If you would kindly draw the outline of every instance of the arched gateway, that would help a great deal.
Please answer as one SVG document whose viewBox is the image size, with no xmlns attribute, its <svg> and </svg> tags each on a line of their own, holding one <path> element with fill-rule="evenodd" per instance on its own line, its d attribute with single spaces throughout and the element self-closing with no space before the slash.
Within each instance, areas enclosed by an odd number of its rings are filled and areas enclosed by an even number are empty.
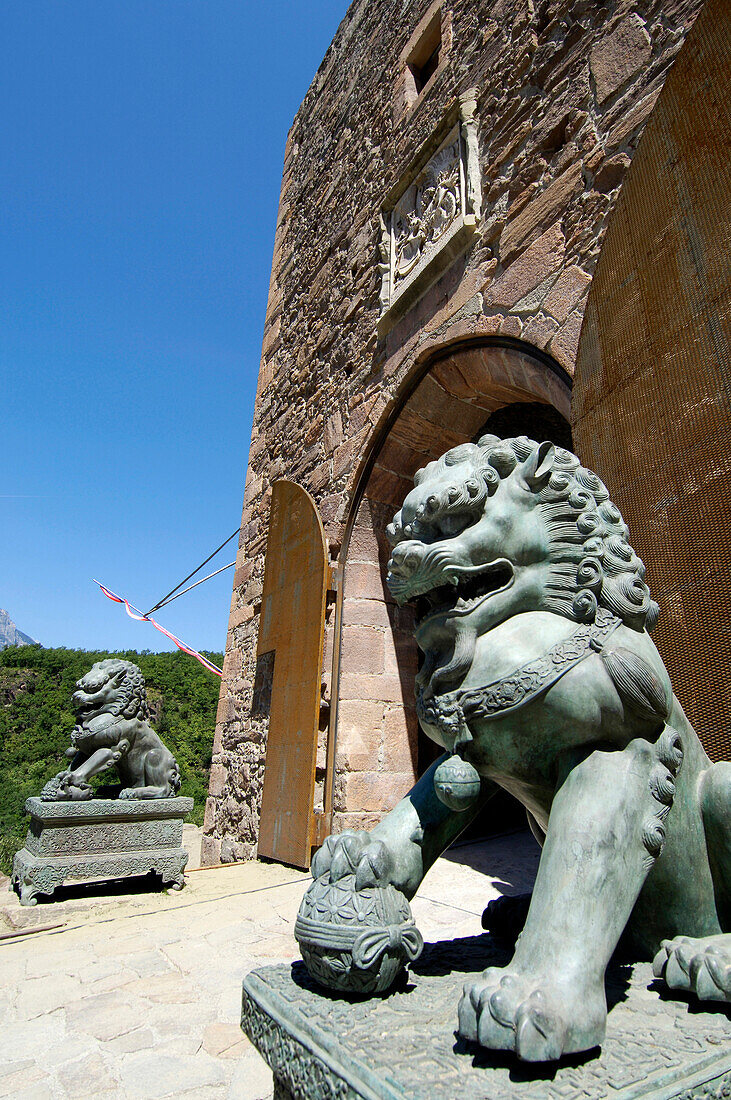
<svg viewBox="0 0 731 1100">
<path fill-rule="evenodd" d="M 419 767 L 419 745 L 412 704 L 417 655 L 406 613 L 396 609 L 383 591 L 384 525 L 403 498 L 415 470 L 452 444 L 473 438 L 491 421 L 495 431 L 547 436 L 567 432 L 569 393 L 586 298 L 610 217 L 648 117 L 703 0 L 681 0 L 671 8 L 650 0 L 627 6 L 517 3 L 509 18 L 497 0 L 410 0 L 391 6 L 354 0 L 295 119 L 287 142 L 237 563 L 204 829 L 203 858 L 208 862 L 252 857 L 258 850 L 263 788 L 270 788 L 269 718 L 255 704 L 269 514 L 274 482 L 287 481 L 309 493 L 321 517 L 333 579 L 326 599 L 319 707 L 311 707 L 307 742 L 315 756 L 315 777 L 295 775 L 310 838 L 315 845 L 328 830 L 375 821 L 409 785 Z M 281 776 L 275 780 L 271 814 L 283 799 Z"/>
<path fill-rule="evenodd" d="M 384 529 L 412 486 L 415 472 L 451 447 L 474 439 L 492 428 L 491 422 L 499 412 L 510 417 L 510 432 L 531 434 L 569 444 L 570 375 L 549 356 L 516 340 L 470 340 L 441 350 L 418 371 L 387 422 L 371 439 L 349 515 L 341 555 L 343 578 L 335 627 L 335 657 L 324 803 L 325 816 L 332 830 L 372 826 L 410 787 L 432 757 L 433 746 L 426 738 L 419 740 L 413 687 L 418 657 L 410 608 L 397 608 L 384 582 L 389 549 Z"/>
</svg>

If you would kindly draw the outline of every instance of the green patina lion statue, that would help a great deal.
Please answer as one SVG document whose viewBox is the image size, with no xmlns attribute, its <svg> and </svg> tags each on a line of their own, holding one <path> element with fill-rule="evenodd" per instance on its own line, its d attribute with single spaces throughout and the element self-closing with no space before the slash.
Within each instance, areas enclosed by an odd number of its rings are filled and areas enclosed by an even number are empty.
<svg viewBox="0 0 731 1100">
<path fill-rule="evenodd" d="M 139 668 L 130 662 L 111 657 L 96 663 L 76 685 L 73 702 L 77 715 L 77 723 L 71 735 L 72 744 L 65 752 L 71 759 L 70 767 L 53 778 L 43 787 L 40 797 L 44 802 L 91 799 L 93 792 L 88 779 L 115 764 L 123 786 L 119 794 L 120 799 L 146 799 L 174 797 L 180 787 L 180 776 L 176 760 L 150 725 L 144 678 Z"/>
<path fill-rule="evenodd" d="M 639 952 L 654 959 L 654 973 L 672 987 L 711 1001 L 731 1001 L 731 763 L 711 764 L 672 690 L 666 670 L 649 634 L 659 615 L 624 523 L 601 480 L 566 450 L 522 437 L 503 440 L 491 435 L 453 449 L 415 475 L 415 486 L 387 531 L 393 547 L 387 582 L 398 603 L 416 602 L 416 639 L 425 657 L 416 684 L 419 718 L 427 734 L 448 751 L 372 832 L 333 835 L 314 857 L 314 877 L 355 875 L 355 887 L 391 883 L 411 899 L 430 866 L 500 786 L 520 800 L 543 850 L 527 918 L 509 967 L 488 969 L 465 986 L 458 1010 L 460 1035 L 491 1049 L 511 1050 L 526 1061 L 551 1060 L 600 1045 L 606 1026 L 605 968 L 624 931 Z"/>
</svg>

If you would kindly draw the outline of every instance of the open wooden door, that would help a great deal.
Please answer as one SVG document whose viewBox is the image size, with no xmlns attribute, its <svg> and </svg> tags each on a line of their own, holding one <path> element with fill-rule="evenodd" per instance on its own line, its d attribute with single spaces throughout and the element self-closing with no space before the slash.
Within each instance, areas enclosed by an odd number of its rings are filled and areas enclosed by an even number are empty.
<svg viewBox="0 0 731 1100">
<path fill-rule="evenodd" d="M 269 715 L 269 719 L 258 850 L 261 855 L 303 868 L 309 868 L 314 824 L 313 809 L 320 701 L 325 605 L 329 573 L 327 549 L 322 524 L 313 499 L 305 490 L 291 482 L 279 481 L 273 485 L 258 648 L 254 708 Z"/>
</svg>

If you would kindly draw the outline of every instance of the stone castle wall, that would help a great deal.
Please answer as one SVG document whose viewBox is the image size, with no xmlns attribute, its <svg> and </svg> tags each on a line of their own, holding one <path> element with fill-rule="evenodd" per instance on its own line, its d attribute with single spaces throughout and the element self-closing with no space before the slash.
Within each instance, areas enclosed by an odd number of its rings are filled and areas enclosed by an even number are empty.
<svg viewBox="0 0 731 1100">
<path fill-rule="evenodd" d="M 314 496 L 323 519 L 333 562 L 337 564 L 348 527 L 350 604 L 359 601 L 366 621 L 345 623 L 340 662 L 342 673 L 382 680 L 377 699 L 366 683 L 341 701 L 335 778 L 335 827 L 367 822 L 389 808 L 413 779 L 413 722 L 403 711 L 399 660 L 399 642 L 407 628 L 383 610 L 382 547 L 373 533 L 385 513 L 361 501 L 355 523 L 351 512 L 374 446 L 429 356 L 442 355 L 466 340 L 504 341 L 546 354 L 570 375 L 573 368 L 586 298 L 606 224 L 642 130 L 688 28 L 701 5 L 700 0 L 643 0 L 601 3 L 585 0 L 423 0 L 354 0 L 294 120 L 287 142 L 238 553 L 204 831 L 204 860 L 230 860 L 255 855 L 266 742 L 266 719 L 251 717 L 251 704 L 271 483 L 280 477 L 296 481 Z M 470 241 L 400 318 L 396 312 L 379 325 L 383 294 L 383 209 L 437 147 L 461 98 L 476 127 L 476 152 L 481 176 L 481 216 Z M 441 38 L 438 67 L 420 94 L 410 66 L 437 25 Z M 329 674 L 334 638 L 331 615 L 326 633 L 324 713 L 331 702 Z M 456 393 L 439 377 L 429 379 L 432 400 L 443 405 Z M 392 464 L 398 460 L 398 442 L 391 442 Z M 383 779 L 373 795 L 375 767 Z M 376 748 L 377 766 L 365 760 Z"/>
</svg>

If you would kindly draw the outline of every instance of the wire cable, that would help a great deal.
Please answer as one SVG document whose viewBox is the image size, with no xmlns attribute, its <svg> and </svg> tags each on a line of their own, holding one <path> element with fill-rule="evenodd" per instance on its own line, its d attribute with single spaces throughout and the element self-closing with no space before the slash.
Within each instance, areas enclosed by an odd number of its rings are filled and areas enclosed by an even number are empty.
<svg viewBox="0 0 731 1100">
<path fill-rule="evenodd" d="M 159 601 L 144 614 L 148 616 L 158 609 L 189 580 L 198 572 L 225 546 L 235 537 L 240 533 L 238 527 L 226 540 L 197 567 Z"/>
<path fill-rule="evenodd" d="M 159 603 L 154 610 L 159 610 L 199 585 L 221 573 L 235 566 L 236 562 L 234 561 L 220 568 L 203 578 Z"/>
</svg>

